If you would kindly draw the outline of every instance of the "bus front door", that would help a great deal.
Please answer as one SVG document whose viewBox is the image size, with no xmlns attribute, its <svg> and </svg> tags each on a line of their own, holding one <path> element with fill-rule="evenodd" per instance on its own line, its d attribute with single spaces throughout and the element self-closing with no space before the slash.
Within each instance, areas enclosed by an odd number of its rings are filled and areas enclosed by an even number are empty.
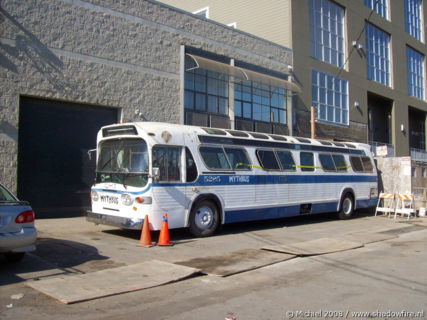
<svg viewBox="0 0 427 320">
<path fill-rule="evenodd" d="M 153 168 L 159 168 L 159 176 L 157 180 L 153 185 L 153 210 L 162 215 L 167 212 L 168 218 L 168 222 L 169 228 L 174 228 L 183 227 L 183 219 L 185 211 L 185 186 L 182 182 L 181 171 L 182 147 L 176 146 L 171 146 L 159 145 L 153 147 L 152 150 Z"/>
</svg>

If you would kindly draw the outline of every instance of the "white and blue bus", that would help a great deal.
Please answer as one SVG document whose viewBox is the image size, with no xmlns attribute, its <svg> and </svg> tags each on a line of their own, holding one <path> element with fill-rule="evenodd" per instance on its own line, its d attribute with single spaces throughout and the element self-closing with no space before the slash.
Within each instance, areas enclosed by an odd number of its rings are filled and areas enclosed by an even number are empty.
<svg viewBox="0 0 427 320">
<path fill-rule="evenodd" d="M 342 219 L 348 219 L 356 209 L 375 206 L 378 198 L 377 173 L 369 146 L 365 144 L 328 141 L 261 133 L 151 122 L 136 122 L 102 127 L 97 136 L 97 157 L 96 180 L 91 190 L 92 210 L 88 212 L 87 219 L 98 224 L 107 224 L 129 229 L 140 229 L 147 214 L 151 230 L 160 230 L 164 213 L 168 214 L 169 229 L 187 227 L 196 236 L 210 236 L 217 230 L 220 224 L 268 219 L 329 212 L 337 212 Z"/>
</svg>

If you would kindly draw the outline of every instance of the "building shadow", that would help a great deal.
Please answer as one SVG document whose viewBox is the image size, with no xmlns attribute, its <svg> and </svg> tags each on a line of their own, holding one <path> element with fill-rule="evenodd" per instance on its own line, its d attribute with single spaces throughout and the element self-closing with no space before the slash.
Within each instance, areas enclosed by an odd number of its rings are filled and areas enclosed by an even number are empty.
<svg viewBox="0 0 427 320">
<path fill-rule="evenodd" d="M 22 261 L 15 263 L 8 262 L 4 256 L 0 254 L 0 285 L 5 285 L 30 280 L 39 280 L 43 278 L 61 275 L 72 274 L 78 274 L 106 269 L 123 265 L 110 260 L 107 256 L 100 255 L 97 248 L 89 245 L 78 242 L 60 239 L 50 238 L 38 238 L 36 244 L 37 250 L 31 253 L 27 253 Z"/>
<path fill-rule="evenodd" d="M 55 88 L 63 90 L 72 90 L 64 84 L 64 79 L 62 73 L 63 64 L 61 60 L 44 44 L 32 33 L 21 24 L 3 8 L 0 7 L 0 16 L 3 23 L 9 23 L 17 31 L 18 35 L 16 38 L 8 43 L 1 43 L 0 48 L 3 51 L 0 55 L 2 59 L 0 64 L 11 72 L 18 73 L 18 66 L 8 57 L 12 57 L 18 60 L 25 59 L 30 62 L 32 66 L 46 78 Z"/>
</svg>

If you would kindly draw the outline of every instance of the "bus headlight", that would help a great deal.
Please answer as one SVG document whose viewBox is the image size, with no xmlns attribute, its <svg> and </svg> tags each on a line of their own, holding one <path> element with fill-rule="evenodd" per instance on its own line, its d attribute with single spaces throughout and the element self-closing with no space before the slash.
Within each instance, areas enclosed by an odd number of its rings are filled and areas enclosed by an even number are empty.
<svg viewBox="0 0 427 320">
<path fill-rule="evenodd" d="M 122 194 L 121 196 L 121 200 L 122 204 L 127 205 L 125 206 L 130 206 L 134 201 L 132 197 L 128 194 Z"/>
<path fill-rule="evenodd" d="M 371 199 L 378 198 L 378 189 L 376 188 L 371 188 L 370 191 L 370 197 Z"/>
<path fill-rule="evenodd" d="M 91 197 L 93 201 L 97 201 L 99 200 L 99 196 L 97 192 L 98 191 L 92 190 L 91 195 Z"/>
</svg>

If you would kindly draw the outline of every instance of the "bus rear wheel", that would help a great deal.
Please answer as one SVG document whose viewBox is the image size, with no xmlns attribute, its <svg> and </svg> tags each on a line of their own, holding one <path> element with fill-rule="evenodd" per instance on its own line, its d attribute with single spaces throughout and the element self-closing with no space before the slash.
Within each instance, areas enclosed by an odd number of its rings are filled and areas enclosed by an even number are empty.
<svg viewBox="0 0 427 320">
<path fill-rule="evenodd" d="M 199 237 L 204 237 L 211 236 L 215 232 L 218 227 L 219 223 L 219 214 L 217 206 L 213 202 L 209 200 L 202 200 L 194 206 L 191 212 L 190 217 L 190 231 L 194 236 Z"/>
<path fill-rule="evenodd" d="M 348 193 L 344 195 L 341 201 L 339 214 L 339 218 L 345 220 L 345 219 L 349 219 L 352 215 L 354 210 L 354 199 L 352 195 L 353 194 Z"/>
</svg>

